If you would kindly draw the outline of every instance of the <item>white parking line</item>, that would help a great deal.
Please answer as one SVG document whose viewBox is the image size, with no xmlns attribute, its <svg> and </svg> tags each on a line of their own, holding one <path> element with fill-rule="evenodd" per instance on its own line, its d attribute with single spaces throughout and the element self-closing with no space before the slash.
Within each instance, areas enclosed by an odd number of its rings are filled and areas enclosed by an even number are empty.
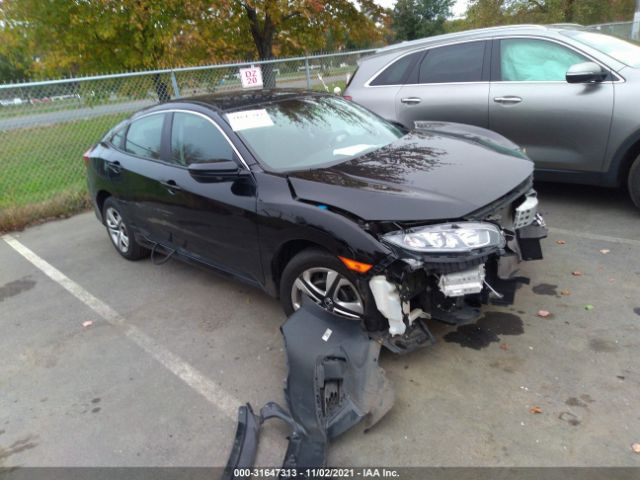
<svg viewBox="0 0 640 480">
<path fill-rule="evenodd" d="M 134 326 L 127 323 L 125 318 L 108 305 L 93 295 L 36 254 L 10 235 L 3 235 L 3 240 L 16 251 L 50 278 L 103 318 L 109 323 L 122 331 L 124 335 L 149 354 L 171 372 L 217 407 L 227 416 L 235 421 L 237 417 L 237 410 L 241 403 L 233 396 L 220 387 L 188 363 L 161 345 Z"/>
<path fill-rule="evenodd" d="M 635 246 L 640 246 L 640 240 L 636 240 L 627 238 L 616 237 L 605 235 L 595 234 L 586 232 L 582 232 L 553 227 L 549 227 L 550 233 L 556 233 L 564 235 L 570 235 L 577 236 L 588 239 L 592 240 L 610 242 L 614 243 L 625 244 Z"/>
</svg>

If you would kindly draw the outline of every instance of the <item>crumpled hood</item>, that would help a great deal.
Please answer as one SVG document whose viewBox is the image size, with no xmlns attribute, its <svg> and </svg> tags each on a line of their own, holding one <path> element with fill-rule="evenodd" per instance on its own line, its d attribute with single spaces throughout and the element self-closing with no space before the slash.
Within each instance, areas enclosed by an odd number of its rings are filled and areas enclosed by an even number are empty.
<svg viewBox="0 0 640 480">
<path fill-rule="evenodd" d="M 504 196 L 527 179 L 533 173 L 533 163 L 512 143 L 499 135 L 477 127 L 436 122 L 420 125 L 420 129 L 413 131 L 386 147 L 345 162 L 325 168 L 288 173 L 288 178 L 298 199 L 334 206 L 368 221 L 425 221 L 460 218 Z"/>
</svg>

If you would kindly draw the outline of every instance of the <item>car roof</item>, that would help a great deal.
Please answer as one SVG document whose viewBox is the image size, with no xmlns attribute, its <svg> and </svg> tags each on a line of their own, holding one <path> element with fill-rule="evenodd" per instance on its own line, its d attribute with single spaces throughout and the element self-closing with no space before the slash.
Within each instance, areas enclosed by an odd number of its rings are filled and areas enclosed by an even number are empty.
<svg viewBox="0 0 640 480">
<path fill-rule="evenodd" d="M 181 104 L 189 103 L 208 107 L 220 112 L 226 112 L 234 110 L 250 108 L 279 101 L 314 96 L 324 96 L 329 95 L 323 92 L 313 91 L 301 89 L 294 89 L 277 88 L 273 89 L 236 90 L 176 99 L 170 101 L 163 104 L 163 106 L 171 108 L 172 104 L 180 103 Z"/>
<path fill-rule="evenodd" d="M 463 40 L 484 39 L 496 35 L 523 34 L 539 34 L 545 32 L 551 33 L 569 29 L 580 30 L 584 28 L 581 24 L 552 24 L 548 25 L 526 24 L 520 24 L 518 25 L 508 25 L 461 31 L 402 42 L 377 49 L 375 54 L 366 57 L 362 60 L 366 60 L 396 51 L 407 50 L 414 48 L 425 46 L 437 45 L 454 41 Z"/>
</svg>

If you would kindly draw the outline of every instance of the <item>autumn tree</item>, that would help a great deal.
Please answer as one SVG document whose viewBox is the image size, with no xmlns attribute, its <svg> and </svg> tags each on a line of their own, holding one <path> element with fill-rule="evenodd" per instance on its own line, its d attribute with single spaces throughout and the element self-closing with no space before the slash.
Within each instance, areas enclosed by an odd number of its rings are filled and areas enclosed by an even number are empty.
<svg viewBox="0 0 640 480">
<path fill-rule="evenodd" d="M 467 26 L 472 28 L 515 23 L 538 23 L 542 24 L 559 23 L 571 23 L 590 24 L 621 20 L 628 20 L 632 17 L 634 9 L 634 0 L 493 0 L 470 0 L 466 18 Z"/>
<path fill-rule="evenodd" d="M 411 40 L 439 34 L 444 32 L 444 25 L 447 17 L 449 16 L 454 0 L 398 0 L 394 8 L 392 16 L 392 27 L 395 34 L 396 40 Z"/>
<path fill-rule="evenodd" d="M 294 54 L 306 54 L 329 48 L 338 50 L 347 45 L 359 47 L 369 46 L 382 39 L 381 21 L 385 11 L 372 0 L 245 0 L 238 2 L 231 2 L 237 4 L 235 14 L 240 30 L 250 32 L 257 58 L 261 60 Z M 263 77 L 267 87 L 275 86 L 275 79 L 269 64 L 263 66 Z"/>
<path fill-rule="evenodd" d="M 138 70 L 256 58 L 265 59 L 283 55 L 307 53 L 324 49 L 327 41 L 336 49 L 349 45 L 367 46 L 380 39 L 379 20 L 384 11 L 371 0 L 216 0 L 52 0 L 0 0 L 1 31 L 14 40 L 24 39 L 29 60 L 27 67 L 30 71 L 41 76 L 101 73 L 108 71 Z"/>
</svg>

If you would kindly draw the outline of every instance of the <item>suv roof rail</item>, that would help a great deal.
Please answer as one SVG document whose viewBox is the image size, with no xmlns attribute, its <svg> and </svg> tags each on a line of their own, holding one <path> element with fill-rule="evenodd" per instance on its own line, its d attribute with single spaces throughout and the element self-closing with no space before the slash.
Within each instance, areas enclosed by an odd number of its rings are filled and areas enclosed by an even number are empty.
<svg viewBox="0 0 640 480">
<path fill-rule="evenodd" d="M 582 29 L 586 27 L 585 26 L 577 23 L 555 23 L 547 25 L 550 27 L 559 28 L 578 28 Z"/>
<path fill-rule="evenodd" d="M 475 34 L 497 32 L 505 30 L 518 29 L 537 29 L 542 30 L 547 29 L 547 26 L 538 24 L 517 24 L 515 25 L 507 25 L 467 30 L 439 35 L 406 41 L 382 47 L 376 50 L 376 53 L 381 53 L 402 48 L 407 48 L 433 42 L 434 40 L 455 38 L 460 37 L 471 36 Z"/>
</svg>

